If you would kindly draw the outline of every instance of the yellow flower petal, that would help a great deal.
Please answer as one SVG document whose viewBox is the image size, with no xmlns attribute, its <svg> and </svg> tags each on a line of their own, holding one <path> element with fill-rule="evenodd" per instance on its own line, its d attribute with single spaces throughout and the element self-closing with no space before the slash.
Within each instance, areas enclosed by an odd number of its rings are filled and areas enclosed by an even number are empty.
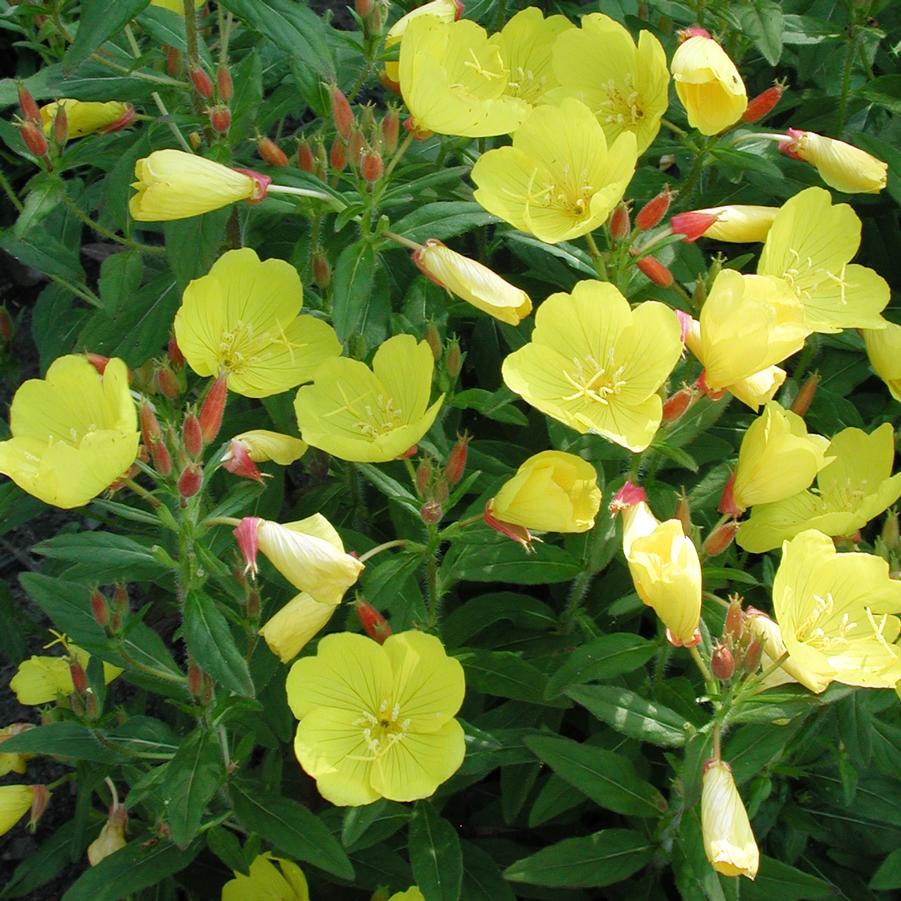
<svg viewBox="0 0 901 901">
<path fill-rule="evenodd" d="M 874 371 L 885 383 L 895 400 L 901 402 L 901 326 L 887 321 L 883 329 L 865 329 L 863 333 L 867 354 Z"/>
<path fill-rule="evenodd" d="M 319 603 L 305 592 L 296 596 L 275 613 L 259 631 L 270 649 L 284 664 L 294 659 L 308 642 L 328 623 L 338 606 L 330 603 Z"/>
<path fill-rule="evenodd" d="M 703 775 L 701 809 L 703 839 L 706 856 L 715 870 L 723 875 L 733 877 L 741 875 L 754 880 L 759 867 L 759 853 L 745 808 L 735 785 L 729 765 L 721 760 L 708 761 Z"/>
<path fill-rule="evenodd" d="M 102 102 L 90 102 L 64 98 L 41 107 L 40 112 L 44 133 L 49 136 L 53 128 L 53 124 L 59 108 L 63 107 L 65 111 L 69 138 L 76 138 L 106 129 L 122 121 L 130 113 L 135 114 L 131 104 L 116 101 Z"/>
</svg>

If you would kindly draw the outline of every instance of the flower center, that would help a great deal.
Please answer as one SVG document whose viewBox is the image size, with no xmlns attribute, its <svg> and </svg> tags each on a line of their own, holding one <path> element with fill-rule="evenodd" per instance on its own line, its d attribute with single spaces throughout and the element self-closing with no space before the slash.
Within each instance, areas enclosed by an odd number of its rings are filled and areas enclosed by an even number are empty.
<svg viewBox="0 0 901 901">
<path fill-rule="evenodd" d="M 333 416 L 349 413 L 357 419 L 352 426 L 368 439 L 374 440 L 395 430 L 405 424 L 403 412 L 393 397 L 379 394 L 373 398 L 371 391 L 356 397 L 349 396 L 342 383 L 338 382 L 337 387 L 343 401 L 343 405 L 324 415 Z"/>
<path fill-rule="evenodd" d="M 589 180 L 588 170 L 584 168 L 577 173 L 566 163 L 562 168 L 558 178 L 549 175 L 543 184 L 537 185 L 538 169 L 534 172 L 530 181 L 526 200 L 528 205 L 544 208 L 557 209 L 579 218 L 589 213 L 591 200 L 596 190 Z"/>
<path fill-rule="evenodd" d="M 377 759 L 387 752 L 393 745 L 405 738 L 411 722 L 408 718 L 401 719 L 400 705 L 383 698 L 376 713 L 368 710 L 361 711 L 361 715 L 353 724 L 361 728 L 362 735 L 368 754 L 351 759 L 372 760 Z"/>
<path fill-rule="evenodd" d="M 545 74 L 536 72 L 523 66 L 516 66 L 510 71 L 505 91 L 506 95 L 524 99 L 529 102 L 536 102 L 545 91 L 548 79 Z"/>
<path fill-rule="evenodd" d="M 832 594 L 827 592 L 825 596 L 813 595 L 813 606 L 805 620 L 796 629 L 795 637 L 799 641 L 817 650 L 825 652 L 846 649 L 849 643 L 848 634 L 859 625 L 849 620 L 849 615 L 846 611 L 839 619 L 834 618 L 835 604 Z"/>
<path fill-rule="evenodd" d="M 798 252 L 793 248 L 788 251 L 792 263 L 781 276 L 790 285 L 802 302 L 807 302 L 811 300 L 811 289 L 816 289 L 823 281 L 838 285 L 840 303 L 846 306 L 846 264 L 842 265 L 840 272 L 836 274 L 820 267 L 816 267 L 811 256 L 803 260 Z"/>
<path fill-rule="evenodd" d="M 626 384 L 622 377 L 624 367 L 620 366 L 613 370 L 613 353 L 611 349 L 606 366 L 599 364 L 591 355 L 582 359 L 573 358 L 573 369 L 563 369 L 563 376 L 576 390 L 569 395 L 562 397 L 563 401 L 573 401 L 581 398 L 605 405 L 610 404 L 610 398 L 618 393 Z"/>
<path fill-rule="evenodd" d="M 252 322 L 246 323 L 242 320 L 237 320 L 232 328 L 222 333 L 217 351 L 217 358 L 220 366 L 229 372 L 238 374 L 258 363 L 258 357 L 265 352 L 271 352 L 272 348 L 282 346 L 286 349 L 290 356 L 293 365 L 295 361 L 295 350 L 301 348 L 304 344 L 291 342 L 286 335 L 281 323 L 276 323 L 275 328 L 257 333 Z"/>
<path fill-rule="evenodd" d="M 635 86 L 634 76 L 630 73 L 626 73 L 618 84 L 611 78 L 604 87 L 605 96 L 600 105 L 600 109 L 594 112 L 603 124 L 610 125 L 616 125 L 626 128 L 637 126 L 643 119 L 645 114 L 640 104 L 640 96 Z"/>
</svg>

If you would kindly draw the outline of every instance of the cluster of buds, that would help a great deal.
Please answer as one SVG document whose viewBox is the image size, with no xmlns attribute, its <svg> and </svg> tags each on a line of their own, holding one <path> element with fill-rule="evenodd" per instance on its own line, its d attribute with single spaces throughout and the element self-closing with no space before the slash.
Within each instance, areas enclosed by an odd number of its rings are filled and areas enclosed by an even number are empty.
<svg viewBox="0 0 901 901">
<path fill-rule="evenodd" d="M 127 587 L 124 583 L 118 583 L 115 587 L 111 600 L 98 588 L 94 588 L 91 593 L 90 604 L 92 616 L 97 624 L 109 635 L 118 635 L 123 631 L 130 612 L 130 602 Z"/>
<path fill-rule="evenodd" d="M 365 37 L 381 34 L 384 22 L 384 10 L 382 4 L 379 0 L 354 0 L 354 11 L 363 31 Z"/>
<path fill-rule="evenodd" d="M 465 472 L 470 435 L 466 433 L 457 436 L 457 440 L 449 454 L 446 462 L 442 468 L 430 457 L 424 457 L 415 471 L 415 487 L 418 495 L 424 502 L 420 512 L 422 520 L 429 525 L 438 523 L 443 515 L 443 505 L 446 501 L 452 488 L 460 482 Z"/>
<path fill-rule="evenodd" d="M 40 159 L 47 159 L 49 147 L 44 132 L 42 118 L 37 104 L 25 85 L 20 82 L 17 87 L 20 113 L 20 117 L 16 124 L 25 145 L 29 152 Z"/>
<path fill-rule="evenodd" d="M 190 79 L 195 90 L 203 100 L 209 103 L 207 110 L 211 128 L 218 134 L 223 135 L 227 134 L 230 128 L 232 118 L 230 104 L 234 91 L 232 78 L 227 65 L 224 60 L 217 67 L 215 85 L 206 71 L 199 66 L 192 68 L 189 73 Z"/>
<path fill-rule="evenodd" d="M 742 609 L 742 599 L 737 595 L 731 596 L 722 634 L 711 651 L 710 669 L 714 677 L 721 681 L 730 681 L 735 674 L 752 674 L 759 668 L 764 646 L 750 627 L 749 618 Z"/>
<path fill-rule="evenodd" d="M 206 706 L 211 703 L 213 696 L 213 682 L 209 675 L 191 658 L 189 658 L 187 670 L 187 687 L 192 697 L 202 706 Z"/>
</svg>

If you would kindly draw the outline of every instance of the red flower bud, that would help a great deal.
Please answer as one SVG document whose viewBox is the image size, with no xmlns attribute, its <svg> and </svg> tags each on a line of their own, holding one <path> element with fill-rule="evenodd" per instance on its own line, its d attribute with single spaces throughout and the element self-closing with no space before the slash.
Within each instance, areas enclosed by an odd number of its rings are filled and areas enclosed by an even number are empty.
<svg viewBox="0 0 901 901">
<path fill-rule="evenodd" d="M 323 290 L 327 289 L 331 281 L 331 270 L 328 258 L 324 251 L 318 250 L 313 254 L 312 261 L 313 277 L 317 286 Z"/>
<path fill-rule="evenodd" d="M 370 603 L 358 599 L 354 604 L 357 615 L 364 630 L 369 637 L 381 644 L 392 634 L 391 628 L 384 616 L 377 611 Z"/>
<path fill-rule="evenodd" d="M 397 110 L 390 105 L 381 122 L 381 131 L 383 146 L 387 153 L 394 153 L 398 145 L 399 129 L 400 122 Z"/>
<path fill-rule="evenodd" d="M 19 127 L 20 134 L 29 152 L 38 157 L 44 157 L 48 151 L 48 145 L 41 129 L 30 120 L 22 123 Z"/>
<path fill-rule="evenodd" d="M 262 519 L 255 517 L 244 517 L 233 531 L 240 551 L 245 563 L 244 572 L 250 574 L 251 578 L 255 578 L 257 573 L 258 531 Z"/>
<path fill-rule="evenodd" d="M 430 489 L 433 476 L 433 467 L 431 458 L 425 456 L 420 462 L 415 473 L 415 483 L 417 494 L 421 497 L 425 497 Z"/>
<path fill-rule="evenodd" d="M 227 134 L 230 128 L 232 115 L 229 107 L 222 104 L 211 107 L 208 112 L 211 126 L 213 130 L 220 134 Z"/>
<path fill-rule="evenodd" d="M 715 557 L 721 554 L 731 545 L 740 525 L 734 521 L 728 521 L 717 527 L 708 537 L 705 541 L 702 547 L 702 552 L 705 557 Z"/>
<path fill-rule="evenodd" d="M 347 98 L 337 85 L 333 84 L 329 88 L 332 119 L 338 133 L 345 139 L 349 139 L 355 121 L 353 112 Z"/>
<path fill-rule="evenodd" d="M 640 231 L 645 231 L 655 227 L 660 223 L 668 211 L 672 198 L 672 193 L 667 184 L 661 192 L 645 204 L 635 217 L 635 225 Z"/>
<path fill-rule="evenodd" d="M 365 19 L 369 14 L 373 7 L 373 0 L 354 0 L 354 8 L 358 16 Z"/>
<path fill-rule="evenodd" d="M 777 82 L 749 101 L 741 120 L 746 123 L 756 123 L 772 111 L 779 101 L 785 89 L 785 82 Z"/>
<path fill-rule="evenodd" d="M 165 364 L 158 365 L 154 373 L 154 379 L 159 392 L 169 399 L 174 399 L 178 398 L 181 392 L 181 387 L 178 378 L 169 366 Z"/>
<path fill-rule="evenodd" d="M 219 99 L 226 103 L 233 97 L 233 81 L 229 69 L 225 63 L 220 63 L 216 74 Z"/>
<path fill-rule="evenodd" d="M 104 594 L 97 589 L 94 589 L 91 594 L 90 602 L 92 614 L 98 625 L 105 629 L 108 624 L 110 617 L 110 612 L 108 603 Z"/>
<path fill-rule="evenodd" d="M 85 355 L 88 361 L 102 377 L 105 372 L 105 370 L 109 362 L 109 357 L 89 352 L 88 351 Z"/>
<path fill-rule="evenodd" d="M 180 496 L 185 500 L 194 496 L 200 491 L 203 480 L 203 470 L 197 463 L 189 463 L 182 471 L 179 477 L 177 485 Z"/>
<path fill-rule="evenodd" d="M 609 227 L 610 233 L 613 238 L 617 240 L 622 240 L 628 237 L 631 232 L 631 227 L 630 216 L 628 206 L 624 203 L 620 203 L 616 207 L 611 215 Z"/>
<path fill-rule="evenodd" d="M 61 104 L 57 107 L 52 124 L 52 132 L 54 143 L 59 147 L 64 147 L 68 140 L 69 131 L 68 122 L 68 117 L 65 108 L 65 104 Z"/>
<path fill-rule="evenodd" d="M 112 605 L 114 612 L 122 616 L 127 616 L 130 611 L 130 604 L 127 586 L 123 583 L 118 583 L 115 587 L 112 599 Z"/>
<path fill-rule="evenodd" d="M 161 440 L 152 442 L 149 447 L 153 467 L 160 476 L 166 477 L 173 471 L 173 462 L 166 443 Z"/>
<path fill-rule="evenodd" d="M 262 483 L 263 477 L 255 463 L 251 458 L 245 445 L 233 438 L 222 461 L 223 468 L 235 475 Z"/>
<path fill-rule="evenodd" d="M 620 490 L 617 491 L 609 506 L 610 513 L 614 515 L 624 509 L 640 502 L 647 502 L 648 498 L 644 489 L 640 486 L 627 480 Z"/>
<path fill-rule="evenodd" d="M 227 381 L 225 376 L 219 376 L 210 387 L 202 404 L 199 415 L 199 420 L 205 445 L 210 444 L 218 435 L 221 425 L 227 400 Z"/>
<path fill-rule="evenodd" d="M 204 674 L 202 670 L 192 658 L 188 661 L 187 674 L 187 686 L 190 693 L 193 697 L 198 698 L 201 696 L 203 690 Z"/>
<path fill-rule="evenodd" d="M 166 49 L 166 60 L 165 65 L 167 74 L 171 77 L 175 78 L 181 73 L 181 52 L 176 48 L 169 45 Z"/>
<path fill-rule="evenodd" d="M 159 422 L 155 414 L 153 406 L 146 399 L 142 401 L 139 410 L 139 417 L 142 434 L 142 439 L 145 446 L 149 449 L 151 445 L 160 439 L 161 435 L 161 430 Z"/>
<path fill-rule="evenodd" d="M 738 506 L 735 501 L 734 496 L 734 485 L 736 474 L 734 470 L 730 475 L 724 487 L 718 507 L 719 513 L 737 518 L 741 516 L 745 509 Z"/>
<path fill-rule="evenodd" d="M 208 74 L 200 66 L 193 66 L 189 72 L 189 77 L 195 89 L 199 95 L 205 99 L 211 99 L 213 95 L 213 83 Z"/>
<path fill-rule="evenodd" d="M 348 140 L 347 147 L 348 160 L 353 167 L 360 168 L 364 149 L 364 136 L 362 131 L 358 128 L 354 127 Z"/>
<path fill-rule="evenodd" d="M 343 171 L 347 165 L 347 151 L 346 146 L 342 138 L 336 137 L 330 148 L 329 155 L 329 164 L 333 171 L 337 173 Z"/>
<path fill-rule="evenodd" d="M 45 784 L 32 785 L 32 800 L 29 823 L 29 829 L 34 829 L 49 803 L 51 793 Z"/>
<path fill-rule="evenodd" d="M 731 679 L 735 669 L 735 663 L 733 655 L 730 649 L 725 644 L 718 644 L 713 647 L 710 663 L 711 671 L 715 678 L 725 681 Z"/>
<path fill-rule="evenodd" d="M 724 637 L 729 636 L 733 642 L 738 642 L 743 633 L 744 625 L 744 615 L 742 609 L 741 602 L 738 596 L 733 596 L 730 600 L 729 608 L 728 608 L 724 625 Z"/>
<path fill-rule="evenodd" d="M 812 373 L 804 383 L 790 406 L 790 410 L 799 416 L 803 417 L 807 412 L 815 395 L 820 379 L 819 373 Z"/>
<path fill-rule="evenodd" d="M 682 491 L 678 498 L 674 516 L 681 524 L 685 535 L 690 535 L 693 528 L 689 499 Z"/>
<path fill-rule="evenodd" d="M 760 664 L 763 648 L 761 643 L 755 639 L 750 644 L 745 652 L 742 662 L 742 669 L 748 673 L 752 673 L 756 671 Z"/>
<path fill-rule="evenodd" d="M 178 345 L 175 335 L 171 333 L 167 346 L 167 353 L 170 364 L 177 368 L 183 367 L 185 363 L 185 359 Z"/>
<path fill-rule="evenodd" d="M 42 122 L 40 111 L 36 102 L 27 87 L 21 81 L 17 83 L 18 102 L 21 113 L 23 119 L 36 125 L 40 126 Z"/>
<path fill-rule="evenodd" d="M 371 185 L 378 181 L 382 176 L 384 169 L 382 158 L 377 150 L 370 148 L 363 152 L 360 166 L 361 174 L 365 181 Z"/>
<path fill-rule="evenodd" d="M 682 235 L 685 242 L 692 243 L 702 237 L 706 232 L 717 220 L 718 216 L 714 214 L 697 211 L 689 211 L 674 215 L 669 222 L 673 234 Z"/>
<path fill-rule="evenodd" d="M 284 152 L 273 140 L 265 136 L 257 138 L 257 147 L 260 157 L 268 164 L 275 167 L 287 167 L 289 163 L 287 156 Z"/>
<path fill-rule="evenodd" d="M 673 282 L 673 276 L 669 269 L 657 259 L 651 256 L 644 256 L 637 260 L 636 264 L 641 272 L 649 278 L 656 285 L 666 288 L 671 286 Z"/>
<path fill-rule="evenodd" d="M 448 485 L 452 487 L 459 483 L 463 476 L 465 471 L 468 449 L 468 444 L 472 437 L 465 432 L 463 435 L 457 434 L 457 440 L 450 453 L 444 471 L 444 476 Z"/>
<path fill-rule="evenodd" d="M 432 499 L 425 502 L 421 508 L 420 515 L 422 521 L 428 525 L 433 525 L 438 523 L 443 516 L 443 510 L 441 504 L 436 500 Z"/>
<path fill-rule="evenodd" d="M 297 165 L 300 170 L 309 173 L 314 173 L 316 166 L 315 159 L 309 142 L 304 138 L 299 141 L 297 152 Z"/>
<path fill-rule="evenodd" d="M 69 670 L 72 680 L 74 691 L 82 696 L 88 692 L 89 685 L 86 673 L 81 664 L 73 658 L 69 662 Z"/>
<path fill-rule="evenodd" d="M 663 403 L 662 417 L 662 421 L 666 423 L 674 423 L 684 414 L 693 403 L 697 395 L 694 387 L 686 386 L 673 394 Z"/>
<path fill-rule="evenodd" d="M 194 412 L 189 412 L 185 417 L 183 424 L 182 435 L 182 440 L 185 450 L 192 459 L 199 459 L 202 454 L 204 446 L 204 442 L 199 420 Z"/>
</svg>

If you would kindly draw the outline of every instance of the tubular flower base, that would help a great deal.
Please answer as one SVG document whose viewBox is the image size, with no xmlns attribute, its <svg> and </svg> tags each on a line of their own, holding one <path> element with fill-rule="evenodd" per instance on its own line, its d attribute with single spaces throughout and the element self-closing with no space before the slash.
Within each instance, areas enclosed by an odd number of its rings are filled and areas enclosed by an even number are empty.
<svg viewBox="0 0 901 901">
<path fill-rule="evenodd" d="M 706 763 L 703 777 L 701 806 L 702 828 L 705 852 L 708 860 L 716 871 L 727 876 L 743 876 L 755 880 L 759 866 L 759 853 L 746 810 L 736 787 L 729 765 L 721 760 L 711 760 Z"/>
<path fill-rule="evenodd" d="M 746 205 L 726 205 L 677 214 L 672 217 L 671 224 L 674 233 L 683 233 L 690 228 L 695 229 L 695 221 L 699 222 L 703 228 L 703 236 L 715 240 L 732 243 L 753 243 L 765 241 L 772 225 L 779 211 L 777 207 Z M 715 217 L 712 222 L 705 217 Z"/>
<path fill-rule="evenodd" d="M 106 102 L 87 102 L 67 98 L 59 100 L 41 107 L 40 114 L 45 136 L 50 136 L 58 112 L 62 107 L 65 111 L 69 138 L 77 138 L 91 133 L 117 131 L 126 127 L 133 121 L 135 114 L 134 107 L 129 103 L 112 101 Z"/>
<path fill-rule="evenodd" d="M 811 132 L 789 129 L 788 136 L 791 140 L 781 145 L 781 149 L 789 156 L 811 163 L 817 170 L 824 182 L 832 188 L 847 193 L 878 193 L 887 186 L 887 164 L 866 152 L 847 143 Z"/>
</svg>

